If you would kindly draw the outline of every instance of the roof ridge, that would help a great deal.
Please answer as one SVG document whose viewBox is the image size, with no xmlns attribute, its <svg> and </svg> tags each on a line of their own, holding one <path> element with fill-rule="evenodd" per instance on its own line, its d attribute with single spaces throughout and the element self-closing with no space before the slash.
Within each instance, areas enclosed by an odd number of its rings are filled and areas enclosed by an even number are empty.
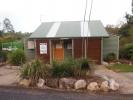
<svg viewBox="0 0 133 100">
<path fill-rule="evenodd" d="M 72 21 L 51 21 L 41 22 L 44 23 L 51 23 L 64 22 L 84 22 L 84 21 L 85 20 L 74 20 Z M 100 21 L 101 22 L 100 20 L 91 20 L 90 22 L 94 22 Z M 90 21 L 88 20 L 85 21 L 85 22 L 89 22 Z"/>
</svg>

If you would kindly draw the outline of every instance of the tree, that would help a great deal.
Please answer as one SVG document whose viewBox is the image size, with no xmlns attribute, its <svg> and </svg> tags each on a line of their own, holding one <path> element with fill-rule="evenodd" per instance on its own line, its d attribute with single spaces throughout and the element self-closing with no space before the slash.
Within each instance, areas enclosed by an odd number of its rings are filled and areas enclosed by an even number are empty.
<svg viewBox="0 0 133 100">
<path fill-rule="evenodd" d="M 127 24 L 133 24 L 133 16 L 129 14 L 126 14 L 125 19 L 126 17 Z"/>
<path fill-rule="evenodd" d="M 127 14 L 125 15 L 126 23 L 122 25 L 118 33 L 122 36 L 133 36 L 132 29 L 133 31 L 133 15 Z"/>
<path fill-rule="evenodd" d="M 9 32 L 13 33 L 12 32 L 14 33 L 15 32 L 12 24 L 11 25 L 11 21 L 7 18 L 6 17 L 3 21 L 3 27 L 4 25 L 3 30 L 3 32 L 7 33 Z"/>
<path fill-rule="evenodd" d="M 118 32 L 120 28 L 116 26 L 110 25 L 108 25 L 105 27 L 108 33 L 111 34 L 116 34 L 114 35 L 118 34 Z"/>
</svg>

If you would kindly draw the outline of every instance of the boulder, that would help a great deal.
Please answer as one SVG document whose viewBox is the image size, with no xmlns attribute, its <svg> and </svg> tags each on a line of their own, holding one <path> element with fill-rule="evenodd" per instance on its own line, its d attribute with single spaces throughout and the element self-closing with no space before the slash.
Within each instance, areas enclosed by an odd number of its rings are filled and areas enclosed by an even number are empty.
<svg viewBox="0 0 133 100">
<path fill-rule="evenodd" d="M 120 86 L 119 85 L 114 79 L 110 79 L 109 82 L 109 88 L 114 91 L 118 90 Z"/>
<path fill-rule="evenodd" d="M 24 79 L 20 80 L 19 84 L 20 86 L 29 87 L 31 83 L 31 80 L 29 79 Z"/>
<path fill-rule="evenodd" d="M 104 61 L 103 60 L 102 65 L 107 66 L 109 66 L 109 63 Z"/>
<path fill-rule="evenodd" d="M 97 82 L 92 82 L 88 84 L 87 89 L 87 90 L 94 91 L 99 90 L 99 87 Z"/>
<path fill-rule="evenodd" d="M 109 81 L 109 77 L 108 77 L 104 75 L 100 76 L 103 80 L 108 81 Z"/>
<path fill-rule="evenodd" d="M 77 80 L 74 85 L 75 89 L 85 89 L 87 84 L 85 80 L 81 79 L 82 80 Z"/>
<path fill-rule="evenodd" d="M 129 62 L 129 66 L 132 66 L 132 62 Z"/>
<path fill-rule="evenodd" d="M 57 78 L 48 78 L 50 79 L 46 79 L 46 86 L 53 88 L 58 88 L 59 84 L 59 79 Z"/>
<path fill-rule="evenodd" d="M 100 90 L 107 92 L 108 90 L 109 92 L 109 82 L 108 81 L 104 81 L 101 83 Z"/>
<path fill-rule="evenodd" d="M 74 88 L 74 84 L 76 81 L 76 79 L 72 78 L 61 78 L 59 81 L 59 88 L 62 89 L 70 89 Z"/>
<path fill-rule="evenodd" d="M 45 80 L 40 78 L 38 81 L 37 86 L 39 88 L 43 88 L 44 84 L 45 84 Z"/>
</svg>

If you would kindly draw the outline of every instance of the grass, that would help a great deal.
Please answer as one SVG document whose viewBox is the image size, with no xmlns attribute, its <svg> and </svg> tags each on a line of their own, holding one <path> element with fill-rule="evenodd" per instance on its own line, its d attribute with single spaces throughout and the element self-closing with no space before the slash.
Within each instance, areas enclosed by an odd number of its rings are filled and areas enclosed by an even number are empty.
<svg viewBox="0 0 133 100">
<path fill-rule="evenodd" d="M 133 72 L 133 65 L 123 64 L 115 64 L 113 65 L 107 67 L 107 68 L 117 72 Z"/>
</svg>

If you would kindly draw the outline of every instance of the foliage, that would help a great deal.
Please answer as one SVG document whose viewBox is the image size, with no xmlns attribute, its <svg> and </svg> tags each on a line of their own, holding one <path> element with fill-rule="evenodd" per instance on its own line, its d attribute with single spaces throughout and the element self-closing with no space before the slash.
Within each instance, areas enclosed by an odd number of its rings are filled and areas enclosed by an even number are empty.
<svg viewBox="0 0 133 100">
<path fill-rule="evenodd" d="M 33 61 L 22 65 L 21 70 L 20 68 L 21 77 L 23 78 L 27 78 L 32 80 L 33 84 L 35 83 L 33 82 L 37 82 L 39 78 L 43 78 L 44 79 L 54 77 L 75 77 L 79 78 L 80 77 L 84 77 L 84 79 L 87 75 L 88 70 L 81 69 L 81 63 L 82 61 L 80 60 L 68 59 L 61 62 L 54 61 L 52 66 L 48 66 L 48 65 L 41 62 L 40 60 L 37 59 L 33 60 Z"/>
<path fill-rule="evenodd" d="M 116 64 L 106 67 L 108 68 L 115 71 L 120 72 L 133 72 L 133 65 L 123 64 Z"/>
<path fill-rule="evenodd" d="M 126 23 L 127 24 L 122 25 L 118 33 L 120 35 L 123 37 L 125 37 L 130 36 L 129 32 L 130 28 L 130 25 Z"/>
<path fill-rule="evenodd" d="M 129 14 L 126 14 L 125 17 L 128 25 L 129 24 L 133 24 L 133 16 Z"/>
<path fill-rule="evenodd" d="M 46 65 L 42 64 L 42 62 L 40 60 L 37 59 L 33 60 L 33 61 L 22 65 L 20 71 L 22 79 L 23 78 L 33 79 L 32 80 L 33 82 L 37 82 L 39 78 L 46 78 L 51 76 L 51 68 Z"/>
<path fill-rule="evenodd" d="M 110 34 L 118 34 L 120 28 L 112 25 L 108 25 L 105 27 L 107 32 Z"/>
<path fill-rule="evenodd" d="M 23 50 L 18 49 L 14 51 L 12 51 L 9 55 L 9 62 L 14 65 L 20 65 L 26 62 L 26 58 L 25 54 Z"/>
<path fill-rule="evenodd" d="M 123 58 L 131 60 L 133 60 L 133 44 L 126 44 L 120 51 L 120 57 Z"/>
<path fill-rule="evenodd" d="M 81 60 L 81 69 L 84 70 L 88 70 L 89 69 L 90 71 L 90 67 L 88 59 L 84 58 Z"/>
<path fill-rule="evenodd" d="M 116 60 L 116 54 L 114 53 L 110 53 L 108 54 L 107 54 L 105 58 L 104 59 L 104 60 L 110 62 L 108 61 L 112 61 Z"/>
<path fill-rule="evenodd" d="M 86 59 L 82 60 L 78 59 L 79 60 L 70 59 L 68 59 L 61 62 L 57 62 L 55 61 L 54 60 L 53 65 L 52 73 L 53 71 L 52 76 L 55 77 L 81 77 L 86 76 L 87 72 L 91 70 L 90 68 L 89 70 L 88 63 L 88 59 L 86 62 Z M 86 65 L 87 63 L 87 67 Z"/>
<path fill-rule="evenodd" d="M 58 62 L 54 61 L 53 63 L 53 67 L 52 71 L 53 73 L 51 74 L 55 77 L 67 77 L 74 76 L 74 71 L 77 66 L 76 67 L 77 64 L 78 63 L 73 60 L 67 60 L 69 59 L 62 61 L 63 62 Z M 80 69 L 80 68 L 79 67 L 79 69 Z"/>
<path fill-rule="evenodd" d="M 123 37 L 126 36 L 133 36 L 131 29 L 132 31 L 133 29 L 133 15 L 127 14 L 125 15 L 126 23 L 122 25 L 118 33 Z"/>
<path fill-rule="evenodd" d="M 122 48 L 127 44 L 132 43 L 133 39 L 133 37 L 131 36 L 127 36 L 129 37 L 124 37 L 120 38 L 120 42 L 119 46 L 120 44 L 120 50 Z"/>
</svg>

